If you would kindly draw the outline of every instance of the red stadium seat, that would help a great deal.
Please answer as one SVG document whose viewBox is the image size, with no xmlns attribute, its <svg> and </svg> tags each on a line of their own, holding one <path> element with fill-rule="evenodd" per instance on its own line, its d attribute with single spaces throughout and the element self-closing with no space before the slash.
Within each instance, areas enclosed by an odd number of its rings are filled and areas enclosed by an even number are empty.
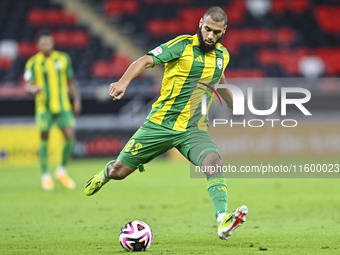
<svg viewBox="0 0 340 255">
<path fill-rule="evenodd" d="M 110 63 L 102 61 L 97 61 L 92 65 L 91 72 L 93 77 L 95 78 L 102 79 L 106 79 L 110 78 L 111 72 L 111 70 Z"/>
<path fill-rule="evenodd" d="M 230 53 L 234 53 L 237 52 L 242 45 L 242 41 L 241 37 L 242 35 L 240 31 L 241 30 L 233 29 L 227 29 L 226 32 L 222 45 L 225 46 Z"/>
<path fill-rule="evenodd" d="M 318 56 L 324 61 L 326 70 L 326 74 L 333 76 L 335 75 L 339 75 L 340 73 L 340 64 L 339 60 L 340 56 L 340 49 L 339 47 L 337 48 L 317 48 L 314 53 Z"/>
<path fill-rule="evenodd" d="M 62 31 L 57 31 L 53 32 L 53 35 L 56 46 L 58 46 L 64 49 L 69 47 L 74 46 L 81 48 L 84 48 L 88 46 L 89 40 L 89 36 L 87 32 L 82 30 L 74 31 L 64 31 L 60 30 Z"/>
<path fill-rule="evenodd" d="M 131 0 L 125 0 L 124 3 L 124 11 L 128 14 L 132 15 L 138 12 L 139 8 L 139 5 L 137 1 Z"/>
<path fill-rule="evenodd" d="M 248 70 L 244 69 L 234 69 L 234 70 L 226 68 L 225 74 L 226 78 L 258 78 L 265 77 L 265 75 L 262 70 L 256 69 L 252 69 Z"/>
<path fill-rule="evenodd" d="M 195 33 L 197 31 L 200 19 L 202 18 L 206 10 L 206 8 L 194 8 L 184 7 L 186 8 L 182 8 L 179 12 L 179 22 L 184 25 L 183 26 L 186 31 L 191 34 Z"/>
<path fill-rule="evenodd" d="M 271 32 L 267 29 L 227 29 L 224 41 L 229 48 L 228 44 L 233 44 L 233 46 L 236 46 L 237 43 L 240 47 L 242 44 L 257 45 L 262 45 L 271 43 L 272 39 Z M 234 49 L 238 48 L 238 47 L 233 47 Z"/>
<path fill-rule="evenodd" d="M 277 14 L 281 14 L 281 13 L 285 12 L 286 8 L 286 5 L 285 0 L 273 0 L 272 3 L 272 9 L 273 13 Z"/>
<path fill-rule="evenodd" d="M 75 13 L 71 12 L 64 12 L 63 15 L 63 24 L 66 24 L 72 26 L 76 25 L 77 21 L 77 17 Z"/>
<path fill-rule="evenodd" d="M 70 35 L 68 31 L 54 31 L 53 34 L 55 45 L 64 49 L 69 47 L 73 44 L 72 40 L 72 36 L 71 38 Z"/>
<path fill-rule="evenodd" d="M 303 57 L 308 55 L 308 50 L 306 49 L 300 48 L 302 49 L 292 50 L 279 50 L 277 53 L 277 60 L 282 69 L 289 75 L 298 75 L 299 73 L 299 63 L 302 58 Z"/>
<path fill-rule="evenodd" d="M 231 38 L 227 38 L 229 39 L 224 39 L 224 42 L 223 40 L 222 45 L 226 47 L 229 53 L 236 53 L 239 49 L 240 45 L 239 41 Z"/>
<path fill-rule="evenodd" d="M 166 30 L 164 28 L 163 24 L 163 20 L 158 19 L 154 19 L 152 20 L 151 20 L 147 23 L 146 28 L 149 33 L 156 37 L 158 36 L 162 36 L 162 35 L 166 34 Z"/>
<path fill-rule="evenodd" d="M 127 56 L 121 53 L 118 53 L 114 55 L 110 65 L 111 71 L 111 77 L 113 77 L 120 78 L 125 72 L 132 62 Z"/>
<path fill-rule="evenodd" d="M 20 41 L 18 45 L 18 53 L 20 57 L 26 58 L 30 57 L 38 52 L 38 49 L 35 42 L 25 41 Z"/>
<path fill-rule="evenodd" d="M 283 44 L 290 44 L 294 42 L 296 38 L 295 39 L 295 34 L 291 29 L 287 28 L 282 28 L 278 29 L 274 37 L 278 43 Z"/>
<path fill-rule="evenodd" d="M 278 61 L 277 60 L 276 52 L 272 50 L 260 50 L 257 55 L 257 59 L 258 59 L 260 63 L 266 66 L 269 66 L 274 64 Z"/>
<path fill-rule="evenodd" d="M 125 66 L 126 68 L 130 66 L 129 65 L 133 62 L 124 54 L 121 53 L 117 53 L 113 56 L 112 61 L 113 63 L 117 63 L 119 65 Z"/>
<path fill-rule="evenodd" d="M 233 0 L 230 7 L 228 7 L 232 10 L 245 11 L 246 9 L 245 5 L 245 1 Z"/>
<path fill-rule="evenodd" d="M 340 7 L 338 7 L 319 6 L 315 9 L 314 14 L 319 25 L 325 32 L 337 34 L 338 33 L 340 33 L 340 23 L 335 20 L 339 20 L 338 19 L 340 11 Z"/>
<path fill-rule="evenodd" d="M 245 3 L 245 1 L 234 0 L 231 4 L 230 7 L 222 7 L 226 12 L 227 14 L 228 22 L 233 24 L 237 24 L 241 22 L 246 12 Z"/>
<path fill-rule="evenodd" d="M 178 19 L 165 21 L 160 19 L 156 19 L 150 20 L 147 24 L 147 31 L 154 36 L 166 34 L 176 34 L 185 33 L 192 34 L 196 32 L 198 28 L 198 23 L 203 16 L 206 11 L 208 7 L 185 7 L 180 9 Z M 224 8 L 228 13 L 228 21 L 232 22 L 237 23 L 242 20 L 245 13 L 245 6 L 243 2 L 239 1 L 233 1 L 233 4 L 229 8 Z M 153 0 L 148 0 L 147 3 L 153 3 L 158 2 Z"/>
<path fill-rule="evenodd" d="M 179 13 L 179 17 L 183 25 L 184 24 L 189 23 L 194 23 L 197 28 L 198 24 L 194 22 L 199 22 L 200 18 L 202 18 L 208 8 L 209 7 L 186 7 L 181 9 Z M 228 22 L 233 23 L 239 23 L 242 19 L 246 13 L 245 6 L 243 1 L 233 1 L 231 6 L 229 7 L 221 7 L 226 11 L 228 19 Z"/>
<path fill-rule="evenodd" d="M 170 20 L 153 19 L 148 22 L 146 26 L 148 32 L 151 34 L 156 37 L 158 36 L 171 35 L 175 36 L 180 34 L 189 32 L 186 26 L 183 26 L 181 22 L 177 21 L 176 19 Z"/>
<path fill-rule="evenodd" d="M 0 56 L 0 69 L 7 71 L 10 70 L 10 69 L 12 65 L 12 60 L 9 58 Z"/>
<path fill-rule="evenodd" d="M 225 37 L 223 44 L 226 45 L 227 49 L 231 51 L 237 51 L 238 48 L 243 45 L 268 45 L 272 43 L 284 44 L 284 45 L 292 43 L 295 39 L 295 35 L 291 29 L 284 28 L 278 29 L 280 30 L 271 31 L 265 28 L 259 29 L 227 29 Z"/>
<path fill-rule="evenodd" d="M 42 9 L 34 8 L 30 10 L 29 10 L 27 14 L 27 18 L 28 22 L 34 26 L 40 26 L 45 24 L 46 22 L 46 15 L 44 10 Z"/>
<path fill-rule="evenodd" d="M 293 12 L 297 12 L 299 13 L 307 11 L 309 7 L 309 1 L 307 0 L 294 0 L 289 2 L 289 5 L 287 5 L 287 9 L 288 8 Z"/>
<path fill-rule="evenodd" d="M 270 32 L 266 29 L 244 29 L 240 31 L 240 40 L 245 43 L 250 44 L 266 44 L 270 42 L 271 41 L 271 37 Z"/>
<path fill-rule="evenodd" d="M 185 27 L 180 24 L 176 19 L 172 20 L 168 20 L 164 25 L 165 25 L 165 31 L 166 29 L 168 33 L 172 35 L 178 35 L 182 33 L 182 32 L 186 32 L 185 29 Z"/>
<path fill-rule="evenodd" d="M 89 37 L 87 32 L 85 31 L 74 31 L 76 32 L 71 32 L 70 36 L 72 39 L 72 44 L 80 48 L 84 48 L 88 46 L 89 41 Z"/>
<path fill-rule="evenodd" d="M 128 14 L 132 15 L 137 13 L 139 9 L 139 3 L 135 0 L 106 0 L 104 3 L 104 10 L 107 16 L 112 17 L 123 14 Z"/>
<path fill-rule="evenodd" d="M 281 50 L 277 51 L 271 50 L 262 50 L 258 52 L 257 57 L 260 63 L 265 66 L 279 65 L 286 73 L 288 75 L 298 75 L 299 71 L 298 66 L 301 59 L 305 56 L 309 55 L 309 54 L 308 50 L 304 48 L 299 48 L 301 49 L 293 50 Z"/>
<path fill-rule="evenodd" d="M 76 15 L 72 12 L 62 12 L 61 10 L 57 9 L 40 9 L 34 8 L 29 11 L 27 15 L 27 19 L 29 23 L 35 26 L 51 25 L 52 26 L 59 26 L 62 24 L 75 25 L 77 21 L 77 19 Z"/>
<path fill-rule="evenodd" d="M 309 6 L 309 1 L 307 0 L 273 0 L 272 3 L 272 9 L 275 14 L 281 14 L 288 11 L 298 13 L 300 13 L 308 10 Z"/>
<path fill-rule="evenodd" d="M 225 10 L 227 14 L 228 23 L 237 24 L 241 22 L 244 16 L 245 12 L 246 11 L 240 10 L 233 10 L 225 9 Z"/>
<path fill-rule="evenodd" d="M 173 4 L 178 3 L 185 4 L 183 3 L 187 4 L 193 2 L 193 0 L 146 0 L 142 1 L 148 4 Z"/>
<path fill-rule="evenodd" d="M 128 67 L 129 66 L 125 66 L 118 64 L 120 63 L 114 62 L 112 64 L 111 62 L 110 69 L 110 77 L 120 78 L 125 72 Z"/>
<path fill-rule="evenodd" d="M 46 20 L 46 22 L 48 25 L 57 26 L 61 25 L 63 22 L 63 14 L 61 10 L 57 9 L 47 9 L 49 10 L 45 10 Z"/>
<path fill-rule="evenodd" d="M 132 62 L 130 61 L 128 57 L 123 54 L 119 53 L 120 54 L 115 54 L 110 62 L 102 61 L 98 61 L 92 65 L 92 75 L 96 78 L 106 79 L 113 78 L 120 78 L 125 72 L 129 66 Z"/>
</svg>

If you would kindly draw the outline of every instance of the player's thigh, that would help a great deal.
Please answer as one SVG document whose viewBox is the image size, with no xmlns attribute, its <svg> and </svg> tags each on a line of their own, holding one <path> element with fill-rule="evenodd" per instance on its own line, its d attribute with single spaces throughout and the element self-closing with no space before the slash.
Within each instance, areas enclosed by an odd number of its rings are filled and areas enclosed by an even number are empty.
<svg viewBox="0 0 340 255">
<path fill-rule="evenodd" d="M 50 111 L 46 111 L 42 112 L 36 112 L 35 115 L 36 124 L 41 134 L 42 133 L 48 133 L 52 125 L 52 115 Z"/>
<path fill-rule="evenodd" d="M 55 114 L 54 115 L 54 119 L 57 126 L 62 130 L 67 129 L 65 128 L 73 129 L 75 125 L 75 118 L 72 111 L 62 111 L 62 112 Z"/>
<path fill-rule="evenodd" d="M 171 130 L 166 129 L 157 124 L 150 122 L 145 123 L 147 124 L 143 124 L 127 143 L 123 149 L 118 157 L 119 161 L 128 166 L 135 169 L 140 165 L 148 162 L 160 155 L 166 152 L 173 147 L 172 137 Z"/>
<path fill-rule="evenodd" d="M 216 144 L 211 137 L 208 132 L 196 129 L 187 132 L 177 141 L 176 147 L 184 157 L 185 157 L 196 166 L 201 166 L 204 159 L 208 154 L 214 152 L 220 155 L 218 148 Z"/>
</svg>

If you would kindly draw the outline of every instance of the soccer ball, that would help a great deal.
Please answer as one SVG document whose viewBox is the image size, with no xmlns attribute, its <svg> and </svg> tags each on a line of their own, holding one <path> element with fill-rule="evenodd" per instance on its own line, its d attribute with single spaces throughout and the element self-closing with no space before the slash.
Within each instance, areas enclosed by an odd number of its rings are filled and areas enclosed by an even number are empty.
<svg viewBox="0 0 340 255">
<path fill-rule="evenodd" d="M 119 239 L 120 243 L 125 250 L 130 251 L 130 250 L 135 251 L 144 251 L 148 249 L 150 247 L 153 240 L 153 235 L 151 229 L 147 224 L 143 222 L 138 220 L 134 220 L 127 223 L 121 228 L 119 235 Z"/>
</svg>

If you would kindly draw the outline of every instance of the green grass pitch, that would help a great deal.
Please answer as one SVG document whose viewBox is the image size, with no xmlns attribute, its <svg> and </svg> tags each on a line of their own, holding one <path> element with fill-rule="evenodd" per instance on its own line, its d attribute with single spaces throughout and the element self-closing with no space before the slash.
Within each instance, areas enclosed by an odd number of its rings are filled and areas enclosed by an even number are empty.
<svg viewBox="0 0 340 255">
<path fill-rule="evenodd" d="M 204 179 L 190 179 L 188 164 L 168 161 L 164 159 L 155 160 L 146 165 L 146 172 L 142 173 L 136 172 L 123 181 L 111 181 L 98 193 L 91 197 L 86 197 L 83 193 L 83 186 L 88 179 L 105 165 L 108 159 L 89 159 L 85 160 L 74 160 L 69 167 L 70 174 L 76 181 L 78 187 L 74 191 L 65 190 L 58 182 L 54 191 L 48 192 L 40 189 L 40 174 L 37 167 L 1 167 L 0 204 L 0 254 L 126 254 L 118 240 L 119 229 L 128 221 L 138 219 L 149 224 L 154 234 L 154 240 L 147 254 L 328 254 L 340 254 L 340 190 L 339 179 L 227 179 L 229 201 L 228 206 L 230 211 L 245 203 L 249 209 L 249 214 L 246 222 L 241 228 L 237 229 L 228 241 L 218 240 L 214 213 Z"/>
</svg>

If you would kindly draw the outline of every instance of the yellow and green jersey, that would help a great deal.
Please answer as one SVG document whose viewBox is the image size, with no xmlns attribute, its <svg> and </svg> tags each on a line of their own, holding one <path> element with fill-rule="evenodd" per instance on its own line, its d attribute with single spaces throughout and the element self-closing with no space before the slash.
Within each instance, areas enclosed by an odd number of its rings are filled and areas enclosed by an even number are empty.
<svg viewBox="0 0 340 255">
<path fill-rule="evenodd" d="M 52 113 L 57 113 L 71 110 L 71 105 L 68 94 L 68 78 L 73 77 L 73 71 L 71 61 L 69 55 L 66 53 L 57 51 L 53 51 L 47 58 L 40 52 L 30 58 L 26 64 L 24 77 L 25 81 L 33 81 L 42 91 L 37 94 L 35 99 L 36 111 L 38 113 L 49 111 Z"/>
<path fill-rule="evenodd" d="M 207 130 L 209 124 L 208 115 L 201 115 L 201 96 L 206 93 L 207 103 L 207 112 L 210 105 L 214 100 L 212 91 L 208 87 L 214 88 L 221 78 L 226 67 L 229 62 L 229 52 L 218 42 L 214 51 L 205 53 L 200 50 L 199 45 L 199 40 L 197 35 L 182 35 L 162 45 L 147 53 L 153 57 L 155 65 L 165 62 L 165 69 L 162 84 L 161 94 L 157 101 L 153 104 L 152 109 L 147 118 L 148 120 L 171 129 L 179 131 L 186 131 L 191 127 L 197 126 L 202 130 Z"/>
</svg>

